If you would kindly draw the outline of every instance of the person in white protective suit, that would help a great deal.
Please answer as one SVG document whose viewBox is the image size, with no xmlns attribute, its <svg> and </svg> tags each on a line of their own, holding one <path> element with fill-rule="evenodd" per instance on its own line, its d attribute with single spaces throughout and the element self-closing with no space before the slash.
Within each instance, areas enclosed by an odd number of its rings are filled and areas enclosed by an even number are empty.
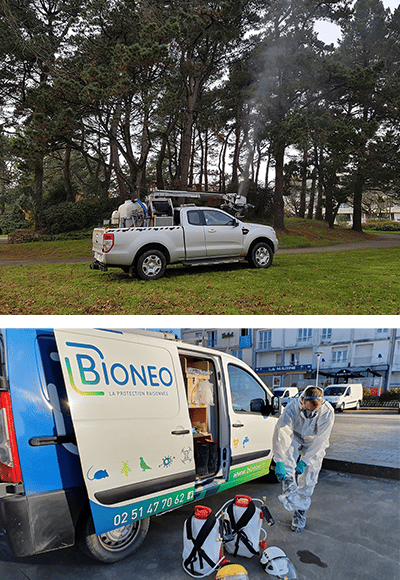
<svg viewBox="0 0 400 580">
<path fill-rule="evenodd" d="M 310 506 L 312 496 L 318 477 L 326 450 L 329 445 L 329 439 L 334 421 L 334 412 L 332 407 L 323 397 L 323 390 L 317 387 L 309 386 L 303 392 L 299 398 L 295 398 L 288 403 L 283 413 L 278 419 L 273 436 L 273 453 L 276 464 L 275 473 L 278 480 L 282 482 L 282 493 L 278 498 L 288 511 L 294 511 L 291 529 L 296 532 L 302 531 L 306 524 L 306 513 Z"/>
</svg>

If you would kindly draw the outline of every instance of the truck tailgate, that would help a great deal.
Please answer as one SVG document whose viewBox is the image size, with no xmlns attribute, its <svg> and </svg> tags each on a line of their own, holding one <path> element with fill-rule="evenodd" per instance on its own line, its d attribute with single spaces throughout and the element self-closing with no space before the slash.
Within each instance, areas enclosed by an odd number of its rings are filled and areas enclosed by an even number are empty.
<svg viewBox="0 0 400 580">
<path fill-rule="evenodd" d="M 105 232 L 105 228 L 96 228 L 93 230 L 92 239 L 92 250 L 94 255 L 96 259 L 100 259 L 97 257 L 103 253 L 103 237 Z"/>
</svg>

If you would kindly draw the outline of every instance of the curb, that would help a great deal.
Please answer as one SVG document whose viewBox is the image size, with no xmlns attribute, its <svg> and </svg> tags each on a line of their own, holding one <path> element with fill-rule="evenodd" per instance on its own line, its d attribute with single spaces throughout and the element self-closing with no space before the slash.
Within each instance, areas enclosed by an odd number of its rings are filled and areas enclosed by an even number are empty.
<svg viewBox="0 0 400 580">
<path fill-rule="evenodd" d="M 330 470 L 347 473 L 366 476 L 400 481 L 400 468 L 389 467 L 383 466 L 357 463 L 324 458 L 322 465 L 322 469 Z"/>
</svg>

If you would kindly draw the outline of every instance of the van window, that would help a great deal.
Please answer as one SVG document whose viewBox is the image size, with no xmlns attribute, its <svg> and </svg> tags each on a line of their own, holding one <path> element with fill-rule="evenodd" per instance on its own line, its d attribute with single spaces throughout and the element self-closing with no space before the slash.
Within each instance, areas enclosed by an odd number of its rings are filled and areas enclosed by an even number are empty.
<svg viewBox="0 0 400 580">
<path fill-rule="evenodd" d="M 233 408 L 235 412 L 244 413 L 256 413 L 260 414 L 260 400 L 262 400 L 262 405 L 266 405 L 266 393 L 262 387 L 254 377 L 245 370 L 232 364 L 228 364 L 228 370 L 232 402 Z"/>
<path fill-rule="evenodd" d="M 345 387 L 337 386 L 333 386 L 325 388 L 324 393 L 325 396 L 338 396 L 343 395 L 345 391 Z"/>
</svg>

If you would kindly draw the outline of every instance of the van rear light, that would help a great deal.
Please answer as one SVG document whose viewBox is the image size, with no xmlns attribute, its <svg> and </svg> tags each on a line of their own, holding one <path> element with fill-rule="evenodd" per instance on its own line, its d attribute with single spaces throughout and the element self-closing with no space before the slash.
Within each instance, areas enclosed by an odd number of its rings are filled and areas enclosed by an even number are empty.
<svg viewBox="0 0 400 580">
<path fill-rule="evenodd" d="M 0 481 L 10 483 L 17 483 L 22 481 L 22 477 L 17 448 L 15 432 L 12 414 L 10 392 L 0 392 Z"/>
<path fill-rule="evenodd" d="M 103 252 L 105 253 L 109 252 L 112 248 L 114 244 L 114 234 L 110 233 L 105 233 L 103 237 Z"/>
</svg>

